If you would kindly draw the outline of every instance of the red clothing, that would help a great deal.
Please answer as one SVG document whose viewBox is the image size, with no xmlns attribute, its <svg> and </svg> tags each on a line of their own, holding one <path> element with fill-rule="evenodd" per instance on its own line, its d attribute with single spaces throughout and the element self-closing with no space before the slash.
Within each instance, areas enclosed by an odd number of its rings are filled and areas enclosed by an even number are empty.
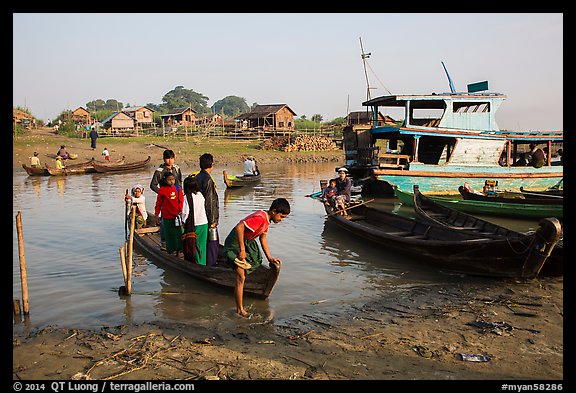
<svg viewBox="0 0 576 393">
<path fill-rule="evenodd" d="M 173 185 L 174 186 L 161 186 L 159 189 L 156 200 L 155 209 L 155 215 L 157 216 L 161 213 L 162 217 L 168 219 L 174 219 L 178 214 L 182 212 L 184 200 L 182 189 Z"/>
<path fill-rule="evenodd" d="M 244 223 L 246 230 L 243 237 L 247 240 L 254 240 L 264 233 L 267 233 L 269 226 L 270 222 L 268 216 L 266 212 L 261 210 L 251 214 L 240 221 Z"/>
</svg>

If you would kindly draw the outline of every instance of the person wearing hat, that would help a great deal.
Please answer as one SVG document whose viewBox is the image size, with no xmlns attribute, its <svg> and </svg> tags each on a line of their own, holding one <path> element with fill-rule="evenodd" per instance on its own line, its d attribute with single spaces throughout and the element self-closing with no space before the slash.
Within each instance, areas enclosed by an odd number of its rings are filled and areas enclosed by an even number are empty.
<svg viewBox="0 0 576 393">
<path fill-rule="evenodd" d="M 61 156 L 57 156 L 56 159 L 56 168 L 61 170 L 65 169 L 65 167 L 62 162 L 62 158 Z"/>
<path fill-rule="evenodd" d="M 351 191 L 352 183 L 351 178 L 347 177 L 348 171 L 346 167 L 342 167 L 338 169 L 339 178 L 338 176 L 337 181 L 336 188 L 337 186 L 336 201 L 336 206 L 344 206 L 350 202 L 351 198 Z M 345 210 L 341 209 L 340 214 L 345 216 L 349 215 Z"/>
</svg>

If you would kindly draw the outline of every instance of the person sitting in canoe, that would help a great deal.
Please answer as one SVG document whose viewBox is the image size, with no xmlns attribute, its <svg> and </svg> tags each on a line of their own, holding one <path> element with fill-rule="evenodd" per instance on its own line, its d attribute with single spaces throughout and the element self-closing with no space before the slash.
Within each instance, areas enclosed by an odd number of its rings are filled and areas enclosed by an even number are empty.
<svg viewBox="0 0 576 393">
<path fill-rule="evenodd" d="M 30 157 L 31 162 L 30 166 L 36 168 L 41 168 L 41 165 L 40 160 L 38 156 L 38 152 L 34 152 L 32 157 Z"/>
<path fill-rule="evenodd" d="M 234 292 L 236 305 L 236 311 L 239 316 L 247 316 L 247 312 L 243 307 L 243 291 L 246 274 L 249 274 L 258 268 L 262 262 L 262 255 L 257 240 L 259 238 L 262 250 L 270 264 L 276 264 L 279 269 L 281 263 L 281 259 L 272 257 L 268 247 L 267 234 L 270 222 L 278 223 L 287 217 L 290 212 L 290 203 L 284 198 L 277 198 L 272 203 L 268 211 L 260 210 L 249 215 L 240 221 L 229 233 L 224 243 L 224 254 L 227 262 L 236 272 L 236 279 Z"/>
<path fill-rule="evenodd" d="M 70 158 L 70 154 L 67 152 L 66 147 L 65 145 L 61 145 L 60 148 L 57 153 L 57 157 L 60 157 L 65 160 Z"/>
<path fill-rule="evenodd" d="M 61 170 L 65 169 L 65 167 L 62 161 L 62 157 L 61 156 L 57 156 L 56 159 L 56 164 L 55 162 L 56 169 L 60 169 Z"/>
<path fill-rule="evenodd" d="M 253 156 L 248 156 L 244 162 L 244 176 L 254 176 L 258 175 L 258 170 Z"/>
<path fill-rule="evenodd" d="M 145 197 L 143 194 L 144 187 L 139 184 L 137 184 L 132 187 L 130 196 L 129 194 L 125 194 L 125 199 L 126 203 L 129 203 L 128 218 L 131 214 L 132 206 L 136 206 L 135 227 L 136 229 L 140 229 L 147 226 L 147 220 L 148 216 L 145 204 Z"/>
<path fill-rule="evenodd" d="M 338 169 L 339 176 L 337 179 L 337 190 L 335 202 L 337 204 L 335 205 L 340 207 L 340 214 L 346 216 L 349 214 L 344 210 L 346 205 L 350 203 L 351 197 L 351 193 L 352 183 L 351 179 L 347 177 L 348 170 L 344 167 Z"/>
<path fill-rule="evenodd" d="M 337 185 L 337 179 L 333 178 L 335 179 L 330 179 L 329 184 L 324 190 L 321 198 L 323 203 L 335 209 L 336 205 L 335 201 L 336 199 L 337 188 L 336 183 Z"/>
</svg>

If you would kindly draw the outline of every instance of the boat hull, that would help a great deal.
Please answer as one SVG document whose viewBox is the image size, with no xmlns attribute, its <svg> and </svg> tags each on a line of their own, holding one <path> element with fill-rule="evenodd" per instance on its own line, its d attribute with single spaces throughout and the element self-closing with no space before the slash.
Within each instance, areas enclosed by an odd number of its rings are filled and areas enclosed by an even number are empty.
<svg viewBox="0 0 576 393">
<path fill-rule="evenodd" d="M 222 288 L 233 289 L 235 285 L 236 277 L 235 271 L 228 265 L 224 263 L 223 247 L 221 246 L 217 265 L 211 267 L 196 264 L 185 260 L 181 256 L 177 257 L 166 252 L 160 249 L 160 235 L 157 227 L 135 230 L 134 239 L 135 246 L 155 262 L 182 271 L 190 276 Z M 279 275 L 279 267 L 272 263 L 270 267 L 263 265 L 253 272 L 246 275 L 246 280 L 244 286 L 244 294 L 260 298 L 267 298 L 271 294 Z"/>
<path fill-rule="evenodd" d="M 505 239 L 470 239 L 436 226 L 420 221 L 363 206 L 352 209 L 353 213 L 347 217 L 334 213 L 330 207 L 324 205 L 328 215 L 328 219 L 359 238 L 369 240 L 388 249 L 414 256 L 438 267 L 465 274 L 482 276 L 520 278 L 533 278 L 537 276 L 559 238 L 560 226 L 558 220 L 550 219 L 543 220 L 538 235 L 533 236 L 529 244 L 525 244 L 525 240 Z M 547 244 L 544 248 L 537 240 L 539 236 L 544 236 Z"/>
<path fill-rule="evenodd" d="M 225 184 L 227 188 L 239 188 L 256 184 L 256 183 L 260 182 L 261 178 L 261 174 L 253 176 L 234 176 L 228 175 L 226 171 L 223 171 L 223 179 Z"/>
<path fill-rule="evenodd" d="M 474 189 L 482 189 L 486 179 L 497 180 L 500 188 L 519 191 L 521 187 L 535 191 L 544 190 L 553 186 L 563 177 L 563 167 L 554 166 L 538 168 L 527 167 L 517 168 L 459 165 L 437 166 L 411 163 L 408 170 L 373 169 L 373 173 L 378 180 L 382 180 L 403 191 L 411 192 L 414 184 L 420 186 L 420 191 L 429 195 L 457 195 L 459 186 L 466 180 Z"/>
<path fill-rule="evenodd" d="M 98 163 L 94 163 L 94 170 L 99 173 L 121 172 L 134 170 L 141 169 L 147 166 L 151 159 L 148 155 L 147 159 L 140 161 L 129 163 L 120 163 L 122 164 L 114 163 L 108 163 L 102 164 Z"/>
<path fill-rule="evenodd" d="M 49 176 L 50 174 L 46 168 L 42 168 L 32 167 L 22 164 L 23 169 L 26 171 L 29 176 Z"/>
<path fill-rule="evenodd" d="M 543 218 L 554 217 L 559 219 L 563 219 L 563 205 L 543 205 L 496 202 L 489 202 L 465 200 L 459 198 L 443 197 L 432 195 L 428 195 L 429 198 L 440 204 L 466 213 L 473 214 L 519 218 L 532 219 L 539 219 Z M 406 206 L 414 206 L 413 194 L 396 188 L 395 193 L 396 197 Z"/>
</svg>

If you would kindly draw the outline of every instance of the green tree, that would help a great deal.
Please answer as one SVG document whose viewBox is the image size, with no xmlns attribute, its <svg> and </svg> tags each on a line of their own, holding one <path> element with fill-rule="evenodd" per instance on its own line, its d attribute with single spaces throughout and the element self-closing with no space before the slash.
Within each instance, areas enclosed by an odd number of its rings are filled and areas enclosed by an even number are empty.
<svg viewBox="0 0 576 393">
<path fill-rule="evenodd" d="M 323 118 L 322 115 L 318 114 L 314 114 L 311 118 L 312 121 L 314 122 L 318 122 L 318 123 L 322 122 Z"/>
<path fill-rule="evenodd" d="M 175 88 L 164 95 L 162 99 L 163 103 L 161 106 L 162 110 L 167 113 L 176 108 L 188 107 L 189 105 L 198 114 L 202 114 L 211 113 L 211 111 L 207 104 L 208 98 L 200 93 L 195 92 L 191 89 L 186 89 L 182 86 L 176 86 Z"/>
<path fill-rule="evenodd" d="M 225 115 L 233 117 L 240 115 L 238 114 L 249 112 L 250 108 L 247 103 L 245 98 L 236 96 L 228 96 L 214 103 L 211 108 L 214 113 L 219 113 L 223 112 Z"/>
</svg>

